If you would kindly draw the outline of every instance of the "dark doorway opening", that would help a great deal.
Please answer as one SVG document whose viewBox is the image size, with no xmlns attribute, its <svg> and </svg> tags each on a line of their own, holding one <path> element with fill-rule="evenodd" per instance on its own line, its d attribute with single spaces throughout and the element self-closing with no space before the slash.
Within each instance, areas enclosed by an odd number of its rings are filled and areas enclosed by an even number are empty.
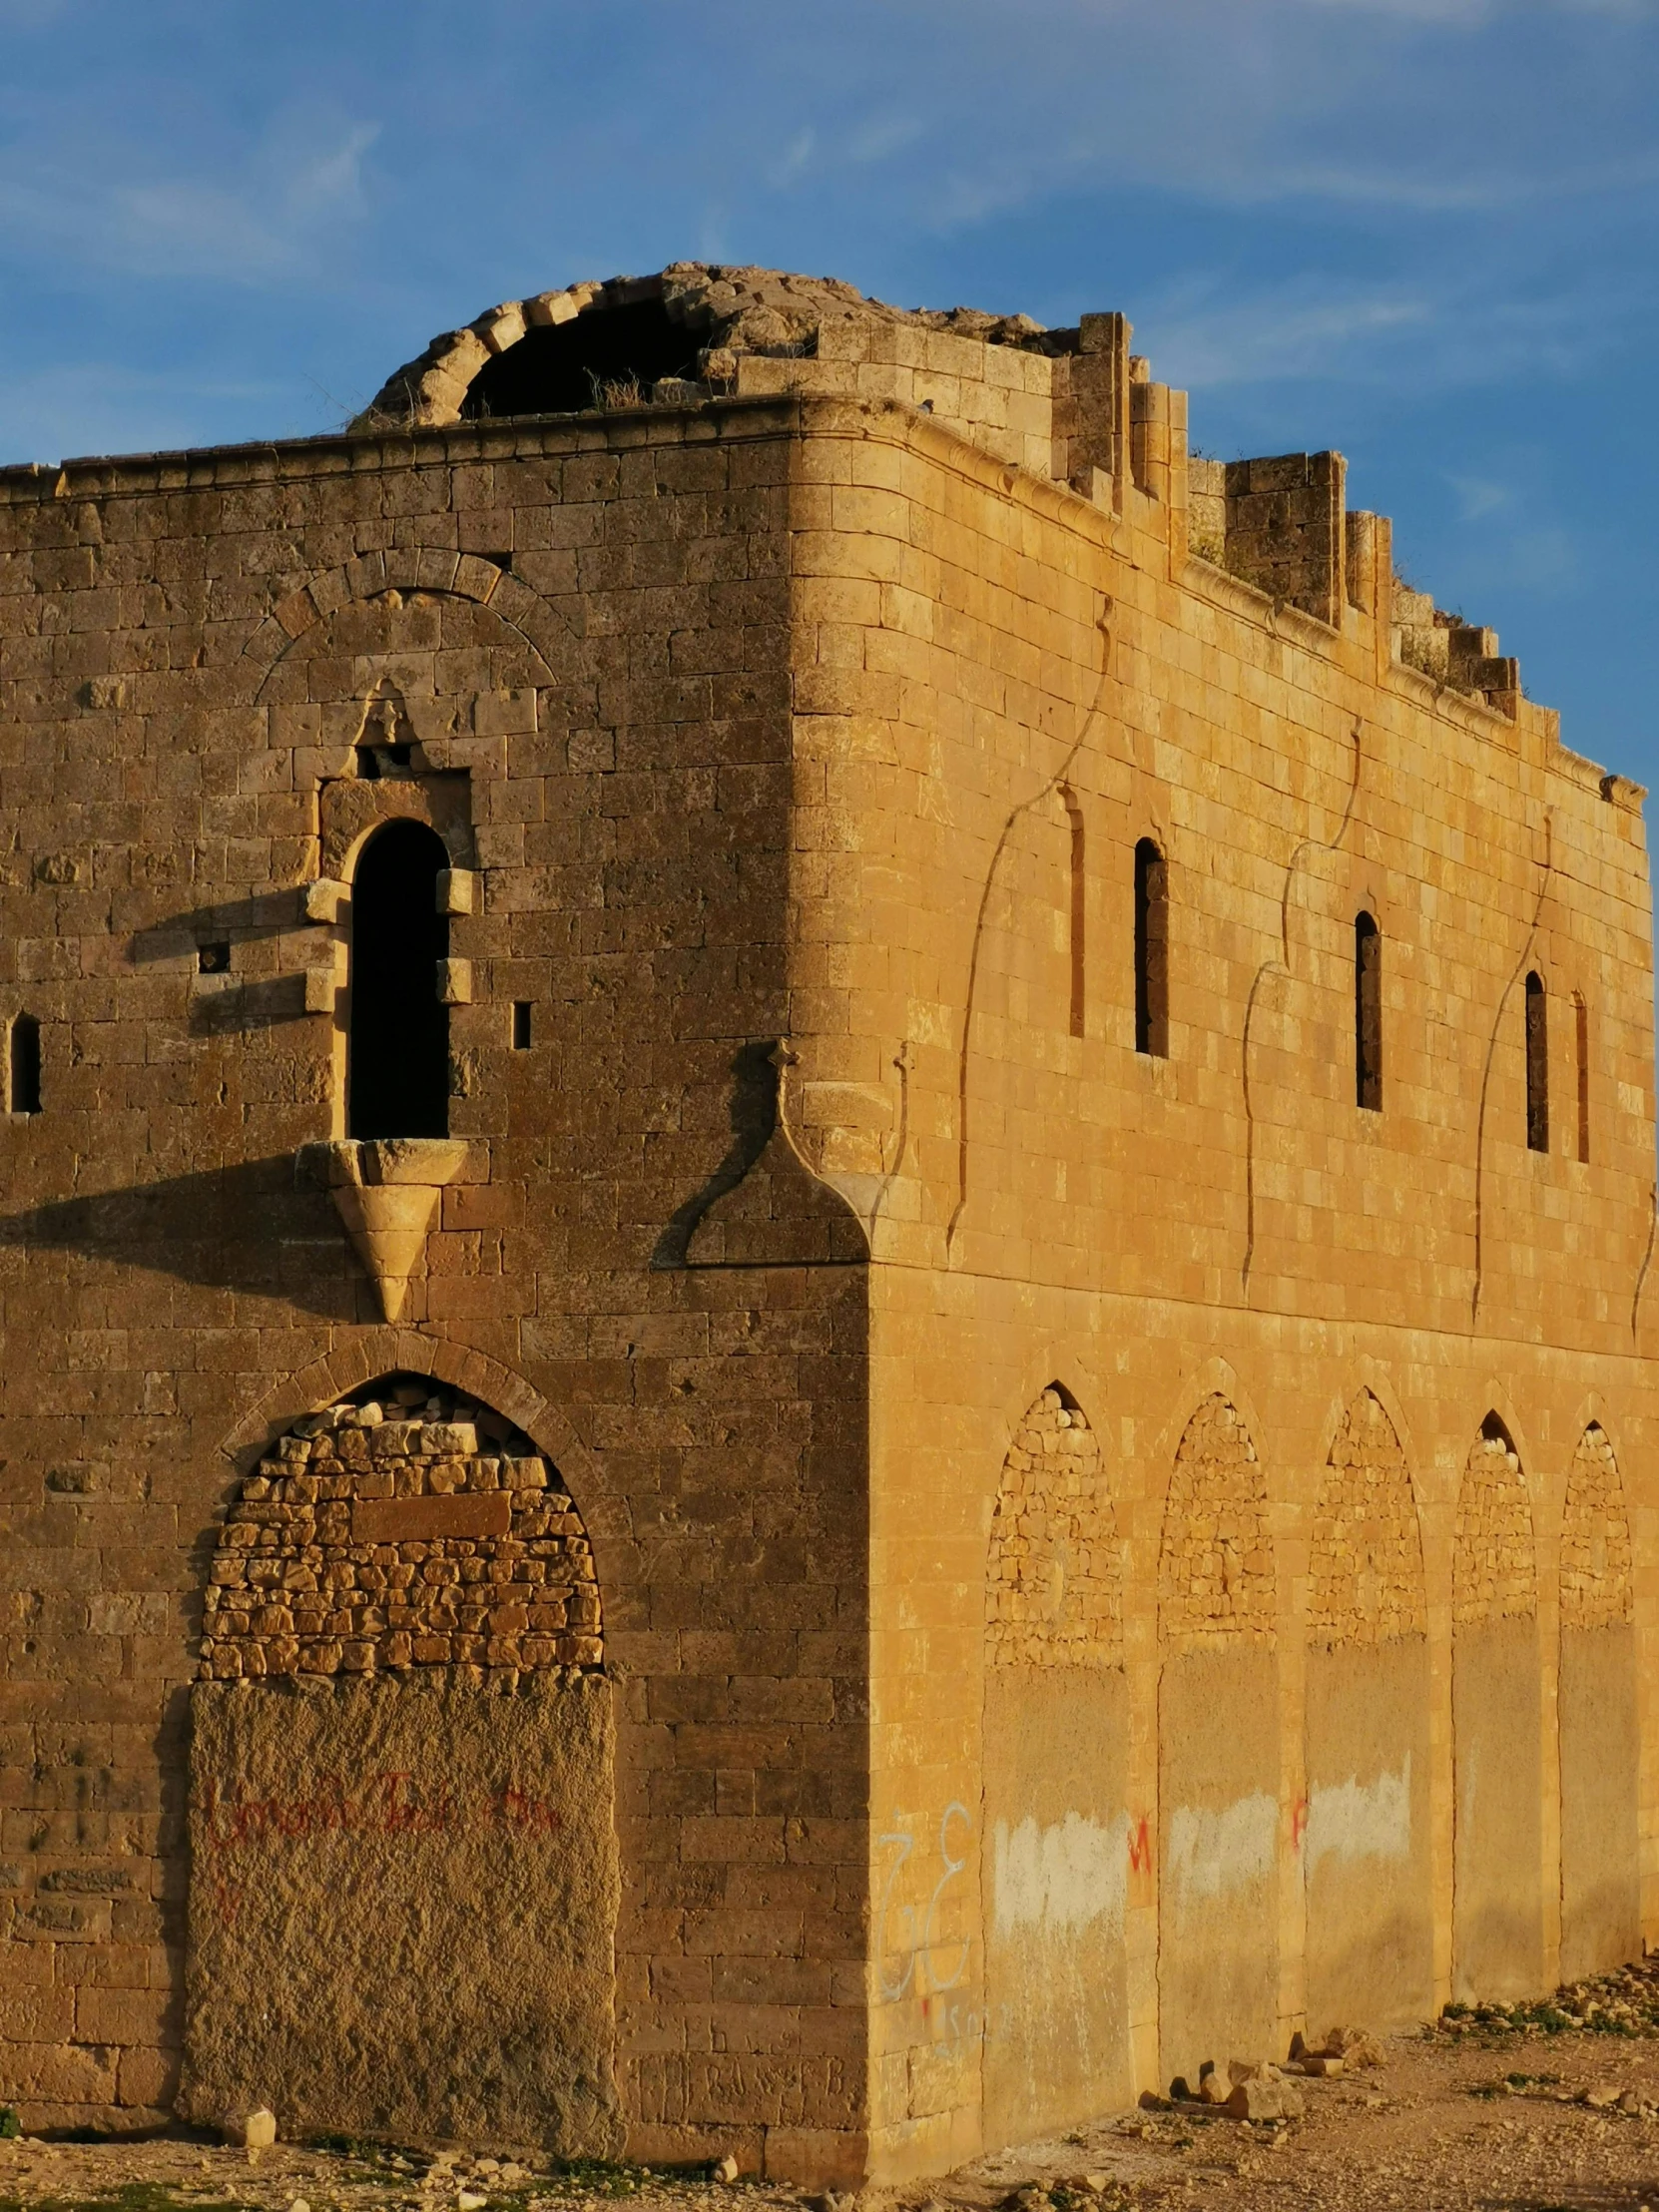
<svg viewBox="0 0 1659 2212">
<path fill-rule="evenodd" d="M 1134 927 L 1135 1047 L 1137 1052 L 1157 1057 L 1168 1056 L 1168 915 L 1166 862 L 1156 842 L 1145 836 L 1136 843 L 1134 858 Z"/>
<path fill-rule="evenodd" d="M 1378 923 L 1369 912 L 1363 911 L 1356 917 L 1356 1101 L 1362 1109 L 1381 1112 L 1382 1101 L 1382 940 Z"/>
<path fill-rule="evenodd" d="M 1545 988 L 1540 975 L 1536 971 L 1528 973 L 1525 982 L 1525 1048 L 1527 1145 L 1534 1151 L 1547 1153 L 1549 1149 L 1549 1125 L 1547 1007 Z"/>
<path fill-rule="evenodd" d="M 462 416 L 469 419 L 589 410 L 605 403 L 607 386 L 626 394 L 636 385 L 644 392 L 661 377 L 695 375 L 702 336 L 673 321 L 660 301 L 645 301 L 615 308 L 591 310 L 561 324 L 534 327 L 476 374 L 461 405 Z"/>
<path fill-rule="evenodd" d="M 347 1069 L 347 1123 L 350 1137 L 441 1137 L 448 1134 L 448 1013 L 438 994 L 438 963 L 447 957 L 448 923 L 437 907 L 436 876 L 450 861 L 442 840 L 424 825 L 403 820 L 377 830 L 364 846 L 355 871 L 351 903 L 350 1008 Z"/>
<path fill-rule="evenodd" d="M 35 1114 L 41 1111 L 41 1053 L 40 1026 L 37 1018 L 21 1012 L 12 1020 L 9 1042 L 9 1109 L 12 1113 Z"/>
</svg>

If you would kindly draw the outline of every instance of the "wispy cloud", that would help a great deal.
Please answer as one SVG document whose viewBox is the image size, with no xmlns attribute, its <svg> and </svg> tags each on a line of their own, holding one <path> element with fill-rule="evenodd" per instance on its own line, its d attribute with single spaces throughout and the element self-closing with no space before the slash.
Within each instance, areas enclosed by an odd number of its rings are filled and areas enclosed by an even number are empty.
<svg viewBox="0 0 1659 2212">
<path fill-rule="evenodd" d="M 1158 376 L 1196 390 L 1282 377 L 1325 377 L 1355 369 L 1358 356 L 1373 355 L 1379 343 L 1409 335 L 1414 344 L 1435 319 L 1436 307 L 1428 297 L 1394 292 L 1311 300 L 1302 285 L 1290 291 L 1216 301 L 1204 306 L 1152 301 L 1142 317 L 1142 331 L 1156 342 Z"/>
<path fill-rule="evenodd" d="M 1447 479 L 1455 495 L 1458 519 L 1466 523 L 1475 522 L 1514 506 L 1515 494 L 1512 487 L 1478 478 L 1450 474 Z"/>
<path fill-rule="evenodd" d="M 57 361 L 46 367 L 0 369 L 0 455 L 9 462 L 27 458 L 50 461 L 79 454 L 164 449 L 212 438 L 215 421 L 236 421 L 257 408 L 292 430 L 322 426 L 327 410 L 319 399 L 305 422 L 289 420 L 293 395 L 270 377 L 204 377 L 183 367 L 163 373 L 142 371 L 108 361 Z"/>
<path fill-rule="evenodd" d="M 43 247 L 84 266 L 111 268 L 156 278 L 207 276 L 235 282 L 261 282 L 315 263 L 364 212 L 362 163 L 379 130 L 373 123 L 278 118 L 229 176 L 202 167 L 169 169 L 163 147 L 57 131 L 13 143 L 0 158 L 0 246 L 38 256 Z"/>
<path fill-rule="evenodd" d="M 1651 124 L 1656 56 L 1632 43 L 1655 18 L 1656 0 L 849 0 L 848 10 L 758 44 L 752 68 L 771 104 L 794 108 L 815 142 L 809 167 L 815 182 L 863 165 L 887 165 L 900 205 L 931 227 L 952 232 L 1064 193 L 1129 185 L 1232 205 L 1328 204 L 1446 213 L 1516 210 L 1553 198 L 1648 190 L 1658 181 Z M 846 56 L 867 51 L 861 71 Z"/>
</svg>

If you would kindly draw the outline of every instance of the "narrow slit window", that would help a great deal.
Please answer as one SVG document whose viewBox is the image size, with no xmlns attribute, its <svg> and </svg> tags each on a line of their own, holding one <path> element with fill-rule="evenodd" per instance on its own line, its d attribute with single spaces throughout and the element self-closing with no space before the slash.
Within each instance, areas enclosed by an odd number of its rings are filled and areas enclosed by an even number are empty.
<svg viewBox="0 0 1659 2212">
<path fill-rule="evenodd" d="M 1525 983 L 1526 1130 L 1528 1148 L 1546 1154 L 1549 1148 L 1548 1058 L 1547 1039 L 1547 1004 L 1545 990 L 1540 974 L 1534 971 L 1527 973 Z"/>
<path fill-rule="evenodd" d="M 532 1043 L 532 1002 L 513 1002 L 512 1013 L 512 1049 L 519 1051 L 528 1050 Z"/>
<path fill-rule="evenodd" d="M 26 1013 L 18 1013 L 10 1025 L 8 1063 L 8 1109 L 15 1114 L 38 1114 L 41 1110 L 41 1042 L 39 1020 Z"/>
<path fill-rule="evenodd" d="M 1582 1164 L 1590 1161 L 1589 1040 L 1587 1004 L 1582 993 L 1575 993 L 1574 998 L 1577 1089 L 1577 1158 Z"/>
<path fill-rule="evenodd" d="M 1141 838 L 1136 845 L 1134 890 L 1135 1042 L 1137 1052 L 1156 1057 L 1168 1056 L 1168 910 L 1166 861 L 1152 838 Z"/>
<path fill-rule="evenodd" d="M 1355 1049 L 1357 1102 L 1360 1108 L 1381 1113 L 1382 1102 L 1382 934 L 1374 916 L 1362 910 L 1355 922 Z"/>
<path fill-rule="evenodd" d="M 443 840 L 426 825 L 400 819 L 375 831 L 362 849 L 352 883 L 347 1090 L 348 1131 L 353 1138 L 440 1137 L 448 1134 L 448 1009 L 439 996 L 439 966 L 448 952 L 448 919 L 437 911 L 436 877 L 450 862 Z"/>
<path fill-rule="evenodd" d="M 1062 788 L 1070 834 L 1070 1032 L 1075 1038 L 1085 1035 L 1086 1011 L 1085 910 L 1086 897 L 1085 829 L 1081 808 L 1070 788 Z"/>
</svg>

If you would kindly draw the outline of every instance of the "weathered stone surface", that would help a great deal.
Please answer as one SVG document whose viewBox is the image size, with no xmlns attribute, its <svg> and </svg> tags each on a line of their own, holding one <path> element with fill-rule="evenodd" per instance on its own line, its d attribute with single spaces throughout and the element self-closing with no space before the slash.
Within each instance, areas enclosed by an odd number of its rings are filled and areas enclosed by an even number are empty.
<svg viewBox="0 0 1659 2212">
<path fill-rule="evenodd" d="M 438 1671 L 396 1682 L 199 1684 L 192 1698 L 190 1948 L 182 2112 L 213 2121 L 238 2099 L 277 2102 L 292 2136 L 320 2129 L 542 2143 L 565 2154 L 612 2154 L 623 2140 L 615 2077 L 614 1944 L 619 1880 L 611 1810 L 614 1745 L 610 1686 L 599 1676 L 528 1680 L 515 1691 L 479 1687 Z"/>
<path fill-rule="evenodd" d="M 457 1663 L 510 1679 L 521 1670 L 596 1667 L 604 1654 L 592 1551 L 579 1513 L 524 1434 L 499 1418 L 483 1452 L 476 1420 L 457 1417 L 453 1394 L 422 1384 L 398 1388 L 421 1401 L 421 1417 L 387 1420 L 377 1399 L 345 1400 L 300 1420 L 260 1463 L 226 1518 L 206 1594 L 201 1674 L 223 1680 L 394 1670 Z"/>
<path fill-rule="evenodd" d="M 1184 397 L 1155 382 L 1119 313 L 1045 333 L 1019 316 L 892 312 L 834 283 L 702 265 L 505 303 L 430 349 L 383 416 L 347 437 L 0 472 L 0 1019 L 8 1028 L 0 1438 L 5 1676 L 0 2091 L 32 2128 L 161 2120 L 182 2060 L 185 1716 L 193 1684 L 363 1676 L 402 1695 L 443 1668 L 541 1694 L 614 1668 L 618 1738 L 617 2103 L 635 2156 L 713 2159 L 839 2188 L 948 2168 L 988 2147 L 1039 2074 L 1058 2129 L 1222 2049 L 1285 2049 L 1296 2001 L 1362 2017 L 1512 1987 L 1633 1944 L 1658 1775 L 1636 1673 L 1648 1636 L 1655 1334 L 1650 900 L 1638 789 L 1571 752 L 1488 631 L 1397 585 L 1385 518 L 1344 513 L 1338 455 L 1190 461 Z M 359 859 L 397 823 L 439 839 L 447 1041 L 437 1142 L 465 1147 L 410 1261 L 395 1327 L 333 1207 L 328 1163 L 349 1139 Z M 613 312 L 667 318 L 673 371 L 563 413 L 464 414 L 524 344 L 585 343 Z M 1357 1102 L 1358 915 L 1381 941 L 1382 1105 Z M 1551 1150 L 1526 1142 L 1526 976 L 1545 985 Z M 1060 1962 L 1064 2004 L 994 2041 L 1025 1959 Z M 1136 936 L 1168 986 L 1161 1020 L 1143 1021 Z M 1143 842 L 1163 870 L 1158 914 L 1135 911 Z"/>
<path fill-rule="evenodd" d="M 1250 2078 L 1233 2085 L 1223 2107 L 1232 2118 L 1254 2121 L 1268 2121 L 1301 2116 L 1305 2108 L 1305 2098 L 1293 2082 L 1282 2078 Z"/>
</svg>

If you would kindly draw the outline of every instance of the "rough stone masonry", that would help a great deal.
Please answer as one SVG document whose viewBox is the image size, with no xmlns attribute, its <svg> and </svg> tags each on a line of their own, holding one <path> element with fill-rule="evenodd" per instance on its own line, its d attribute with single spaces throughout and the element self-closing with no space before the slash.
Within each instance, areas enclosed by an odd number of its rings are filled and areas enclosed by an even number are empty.
<svg viewBox="0 0 1659 2212">
<path fill-rule="evenodd" d="M 1 1312 L 0 2092 L 30 2127 L 140 2127 L 262 2101 L 303 2127 L 738 2164 L 816 2183 L 921 2174 L 1348 2021 L 1382 2028 L 1609 1967 L 1659 1934 L 1654 1718 L 1656 1365 L 1651 901 L 1638 788 L 1569 750 L 1492 635 L 1397 582 L 1386 519 L 1348 511 L 1340 454 L 1203 460 L 1117 313 L 1050 331 L 1021 316 L 891 310 L 834 281 L 690 264 L 505 304 L 434 340 L 340 436 L 0 471 Z"/>
</svg>

